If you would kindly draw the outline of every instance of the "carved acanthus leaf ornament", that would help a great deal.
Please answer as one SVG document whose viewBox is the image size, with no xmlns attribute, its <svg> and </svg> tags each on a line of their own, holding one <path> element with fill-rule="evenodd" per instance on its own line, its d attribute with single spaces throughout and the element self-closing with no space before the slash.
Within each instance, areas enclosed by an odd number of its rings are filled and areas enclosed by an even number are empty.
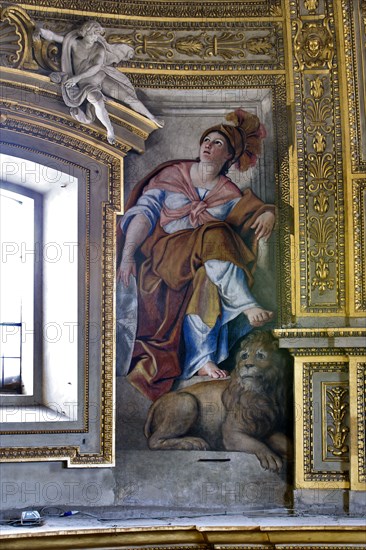
<svg viewBox="0 0 366 550">
<path fill-rule="evenodd" d="M 273 31 L 262 31 L 256 36 L 249 36 L 244 32 L 234 32 L 226 31 L 219 33 L 200 32 L 184 36 L 170 31 L 162 32 L 163 31 L 143 32 L 139 31 L 127 34 L 111 34 L 107 39 L 109 43 L 125 43 L 133 47 L 137 56 L 144 56 L 154 60 L 171 59 L 176 53 L 186 56 L 196 56 L 202 59 L 208 59 L 214 57 L 229 60 L 246 58 L 250 54 L 259 58 L 273 58 L 275 54 L 275 37 Z"/>
<path fill-rule="evenodd" d="M 349 428 L 343 424 L 347 411 L 349 405 L 345 398 L 348 393 L 348 389 L 344 387 L 338 386 L 326 391 L 328 399 L 327 408 L 328 413 L 332 419 L 333 423 L 326 428 L 333 444 L 328 445 L 328 451 L 330 452 L 335 456 L 341 456 L 349 452 L 349 447 L 345 443 L 345 442 L 349 432 Z"/>
</svg>

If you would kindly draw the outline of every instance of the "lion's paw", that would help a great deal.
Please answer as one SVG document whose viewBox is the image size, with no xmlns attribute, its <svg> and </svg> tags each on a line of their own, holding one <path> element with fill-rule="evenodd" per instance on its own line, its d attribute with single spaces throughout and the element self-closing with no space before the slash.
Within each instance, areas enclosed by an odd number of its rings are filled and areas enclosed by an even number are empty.
<svg viewBox="0 0 366 550">
<path fill-rule="evenodd" d="M 181 439 L 181 442 L 179 448 L 182 450 L 210 450 L 210 446 L 209 445 L 204 439 L 196 437 L 185 437 Z"/>
<path fill-rule="evenodd" d="M 257 452 L 256 455 L 263 469 L 273 472 L 277 473 L 281 471 L 283 463 L 282 459 L 277 455 L 271 451 L 265 452 Z"/>
</svg>

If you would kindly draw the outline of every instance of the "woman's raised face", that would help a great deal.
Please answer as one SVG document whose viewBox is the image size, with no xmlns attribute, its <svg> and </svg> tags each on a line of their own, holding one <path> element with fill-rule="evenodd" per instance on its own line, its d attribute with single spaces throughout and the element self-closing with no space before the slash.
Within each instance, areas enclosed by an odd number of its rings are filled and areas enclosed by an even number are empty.
<svg viewBox="0 0 366 550">
<path fill-rule="evenodd" d="M 200 147 L 200 160 L 204 162 L 211 162 L 220 167 L 220 170 L 227 160 L 229 160 L 232 156 L 229 150 L 228 144 L 225 138 L 218 132 L 210 132 L 203 140 Z"/>
</svg>

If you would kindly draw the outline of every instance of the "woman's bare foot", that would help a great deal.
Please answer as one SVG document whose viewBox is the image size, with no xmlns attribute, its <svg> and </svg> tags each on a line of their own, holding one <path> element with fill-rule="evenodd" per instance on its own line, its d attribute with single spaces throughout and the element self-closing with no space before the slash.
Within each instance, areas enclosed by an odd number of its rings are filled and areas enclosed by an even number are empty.
<svg viewBox="0 0 366 550">
<path fill-rule="evenodd" d="M 260 307 L 254 307 L 248 309 L 243 312 L 247 317 L 251 325 L 255 327 L 260 327 L 270 321 L 273 317 L 273 311 L 266 310 Z"/>
<path fill-rule="evenodd" d="M 214 362 L 210 361 L 209 360 L 206 364 L 197 371 L 197 375 L 200 376 L 209 376 L 216 379 L 219 378 L 225 378 L 228 376 L 228 372 L 219 368 Z"/>
</svg>

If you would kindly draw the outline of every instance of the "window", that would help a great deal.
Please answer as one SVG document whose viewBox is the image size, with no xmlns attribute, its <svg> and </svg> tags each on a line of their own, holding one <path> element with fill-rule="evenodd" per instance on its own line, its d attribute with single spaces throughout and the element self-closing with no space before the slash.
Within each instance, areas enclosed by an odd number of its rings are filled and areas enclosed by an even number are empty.
<svg viewBox="0 0 366 550">
<path fill-rule="evenodd" d="M 78 415 L 78 342 L 79 338 L 78 305 L 79 258 L 78 227 L 78 180 L 72 175 L 55 170 L 52 166 L 41 165 L 27 160 L 0 154 L 1 165 L 0 184 L 1 231 L 0 264 L 0 380 L 1 422 L 32 422 L 76 420 Z"/>
<path fill-rule="evenodd" d="M 42 197 L 39 193 L 15 184 L 0 183 L 0 240 L 1 244 L 0 279 L 0 351 L 1 369 L 0 392 L 10 394 L 35 395 L 34 372 L 34 364 L 41 361 L 42 351 L 40 345 L 39 326 L 42 298 L 42 267 L 37 253 L 42 243 Z"/>
</svg>

